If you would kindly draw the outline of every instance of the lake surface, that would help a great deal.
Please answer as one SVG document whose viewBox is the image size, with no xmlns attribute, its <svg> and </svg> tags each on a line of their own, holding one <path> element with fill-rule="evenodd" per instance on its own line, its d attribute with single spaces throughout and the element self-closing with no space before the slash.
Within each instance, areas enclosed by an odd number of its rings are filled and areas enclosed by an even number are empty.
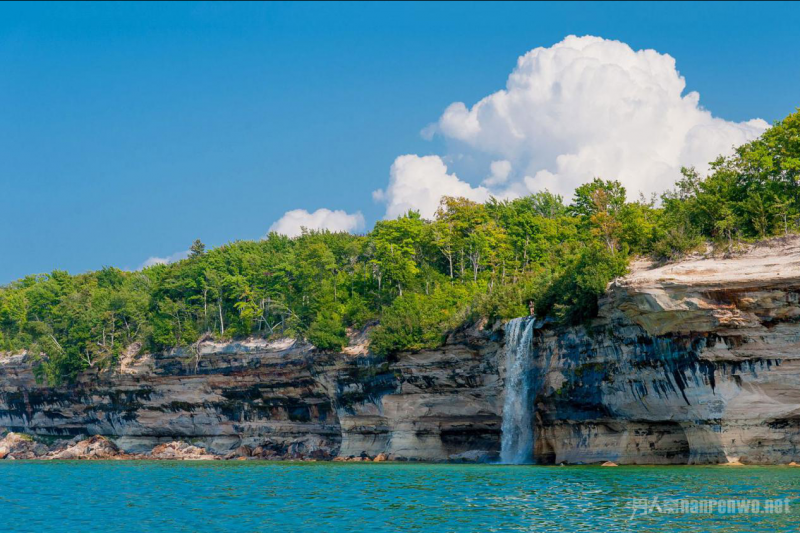
<svg viewBox="0 0 800 533">
<path fill-rule="evenodd" d="M 776 467 L 570 467 L 467 465 L 218 462 L 1 462 L 0 467 L 0 525 L 3 531 L 70 532 L 252 532 L 431 531 L 565 531 L 705 531 L 720 532 L 797 531 L 800 527 L 800 468 Z"/>
</svg>

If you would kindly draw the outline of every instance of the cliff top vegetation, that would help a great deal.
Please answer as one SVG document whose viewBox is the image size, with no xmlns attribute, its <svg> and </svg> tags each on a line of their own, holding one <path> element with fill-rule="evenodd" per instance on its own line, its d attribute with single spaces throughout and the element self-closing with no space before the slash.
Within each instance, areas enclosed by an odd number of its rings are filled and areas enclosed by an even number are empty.
<svg viewBox="0 0 800 533">
<path fill-rule="evenodd" d="M 462 198 L 444 198 L 434 220 L 425 220 L 412 211 L 394 220 L 379 221 L 367 235 L 310 231 L 292 239 L 273 233 L 259 242 L 237 241 L 208 251 L 197 240 L 188 259 L 129 273 L 113 267 L 74 276 L 62 271 L 27 276 L 0 289 L 0 351 L 27 351 L 36 359 L 38 376 L 50 383 L 69 381 L 85 368 L 112 365 L 133 342 L 150 351 L 190 345 L 207 336 L 222 339 L 255 335 L 304 337 L 323 350 L 339 350 L 347 342 L 346 328 L 358 328 L 375 319 L 380 322 L 371 335 L 372 350 L 384 355 L 440 345 L 447 332 L 473 317 L 509 318 L 528 314 L 531 300 L 538 316 L 548 315 L 564 324 L 576 324 L 596 316 L 598 298 L 611 280 L 624 274 L 632 257 L 646 255 L 663 261 L 676 259 L 707 241 L 732 249 L 739 243 L 797 231 L 800 215 L 800 111 L 775 124 L 758 139 L 738 148 L 732 156 L 716 160 L 708 177 L 684 168 L 683 179 L 660 198 L 629 200 L 621 183 L 598 178 L 577 188 L 571 203 L 546 191 L 513 200 L 478 204 Z"/>
</svg>

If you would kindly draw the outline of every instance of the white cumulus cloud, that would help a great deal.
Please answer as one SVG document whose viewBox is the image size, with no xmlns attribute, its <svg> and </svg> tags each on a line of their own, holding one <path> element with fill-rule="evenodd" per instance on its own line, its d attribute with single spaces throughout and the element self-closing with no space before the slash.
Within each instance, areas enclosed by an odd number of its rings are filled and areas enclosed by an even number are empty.
<svg viewBox="0 0 800 533">
<path fill-rule="evenodd" d="M 620 180 L 628 189 L 630 194 L 660 192 L 673 185 L 682 166 L 694 166 L 703 173 L 718 155 L 731 153 L 733 147 L 758 137 L 769 125 L 760 119 L 737 123 L 717 118 L 700 106 L 697 92 L 684 93 L 686 84 L 671 56 L 652 50 L 633 51 L 626 43 L 594 37 L 570 36 L 549 48 L 539 47 L 520 57 L 503 90 L 492 93 L 470 107 L 461 102 L 452 103 L 444 112 L 435 128 L 437 133 L 455 141 L 459 153 L 495 160 L 484 186 L 505 184 L 512 168 L 521 179 L 507 185 L 517 190 L 539 191 L 546 188 L 569 196 L 576 186 L 595 177 Z M 483 188 L 474 189 L 449 174 L 439 158 L 417 158 L 429 162 L 419 166 L 412 177 L 409 155 L 396 160 L 388 192 L 390 216 L 408 206 L 423 205 L 429 210 L 437 193 L 457 195 L 462 188 L 477 197 L 483 196 Z M 452 189 L 441 184 L 444 176 L 459 183 Z M 405 190 L 392 193 L 402 183 Z M 401 160 L 406 168 L 397 169 Z"/>
<path fill-rule="evenodd" d="M 482 184 L 490 187 L 503 184 L 507 182 L 512 169 L 511 163 L 506 160 L 501 160 L 497 161 L 493 161 L 490 166 L 491 175 L 484 180 Z"/>
<path fill-rule="evenodd" d="M 453 173 L 449 173 L 444 161 L 438 156 L 404 155 L 396 158 L 391 168 L 389 185 L 386 190 L 373 191 L 373 198 L 377 201 L 384 201 L 387 205 L 385 218 L 391 219 L 404 214 L 410 210 L 418 210 L 423 218 L 433 218 L 443 196 L 465 197 L 471 200 L 481 202 L 488 200 L 492 193 L 486 188 L 481 186 L 475 187 L 460 179 Z"/>
<path fill-rule="evenodd" d="M 341 209 L 333 211 L 325 208 L 321 208 L 311 213 L 303 209 L 297 209 L 286 212 L 281 218 L 270 226 L 269 231 L 278 233 L 293 237 L 301 235 L 303 227 L 309 230 L 328 230 L 334 232 L 350 232 L 362 230 L 365 225 L 364 216 L 359 212 L 349 214 Z"/>
<path fill-rule="evenodd" d="M 185 259 L 189 256 L 190 252 L 189 250 L 177 252 L 168 256 L 164 257 L 151 256 L 139 266 L 139 270 L 145 268 L 159 264 L 167 264 L 179 261 Z"/>
</svg>

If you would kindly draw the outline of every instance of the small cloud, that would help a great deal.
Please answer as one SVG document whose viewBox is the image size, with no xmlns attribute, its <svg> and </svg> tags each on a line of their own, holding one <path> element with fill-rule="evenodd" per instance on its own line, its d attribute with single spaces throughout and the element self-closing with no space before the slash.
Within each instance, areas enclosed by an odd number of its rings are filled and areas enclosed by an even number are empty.
<svg viewBox="0 0 800 533">
<path fill-rule="evenodd" d="M 491 175 L 484 180 L 482 184 L 488 187 L 499 185 L 506 183 L 511 172 L 512 168 L 511 163 L 506 160 L 499 160 L 491 163 L 490 167 Z"/>
<path fill-rule="evenodd" d="M 166 257 L 158 257 L 154 256 L 150 257 L 139 266 L 139 270 L 159 264 L 168 264 L 176 262 L 185 259 L 189 256 L 190 252 L 188 249 L 184 251 L 180 251 Z"/>
<path fill-rule="evenodd" d="M 311 213 L 303 209 L 299 209 L 288 211 L 277 221 L 270 226 L 269 231 L 293 237 L 301 235 L 303 228 L 310 230 L 328 230 L 334 232 L 352 232 L 362 230 L 365 226 L 364 216 L 359 212 L 349 214 L 342 210 L 332 211 L 323 207 Z"/>
<path fill-rule="evenodd" d="M 430 142 L 438 131 L 438 123 L 431 123 L 424 128 L 420 131 L 420 135 L 423 139 Z"/>
</svg>

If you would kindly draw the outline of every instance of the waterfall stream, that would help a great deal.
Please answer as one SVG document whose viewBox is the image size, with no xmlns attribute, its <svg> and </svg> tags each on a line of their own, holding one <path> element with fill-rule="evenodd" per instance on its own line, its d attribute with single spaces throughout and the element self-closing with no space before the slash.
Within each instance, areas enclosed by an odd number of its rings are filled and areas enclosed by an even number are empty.
<svg viewBox="0 0 800 533">
<path fill-rule="evenodd" d="M 531 395 L 531 388 L 528 377 L 531 366 L 530 353 L 533 330 L 535 321 L 526 317 L 513 319 L 506 325 L 505 346 L 506 367 L 505 388 L 505 397 L 502 422 L 501 464 L 528 464 L 532 462 L 533 450 L 533 408 Z"/>
</svg>

